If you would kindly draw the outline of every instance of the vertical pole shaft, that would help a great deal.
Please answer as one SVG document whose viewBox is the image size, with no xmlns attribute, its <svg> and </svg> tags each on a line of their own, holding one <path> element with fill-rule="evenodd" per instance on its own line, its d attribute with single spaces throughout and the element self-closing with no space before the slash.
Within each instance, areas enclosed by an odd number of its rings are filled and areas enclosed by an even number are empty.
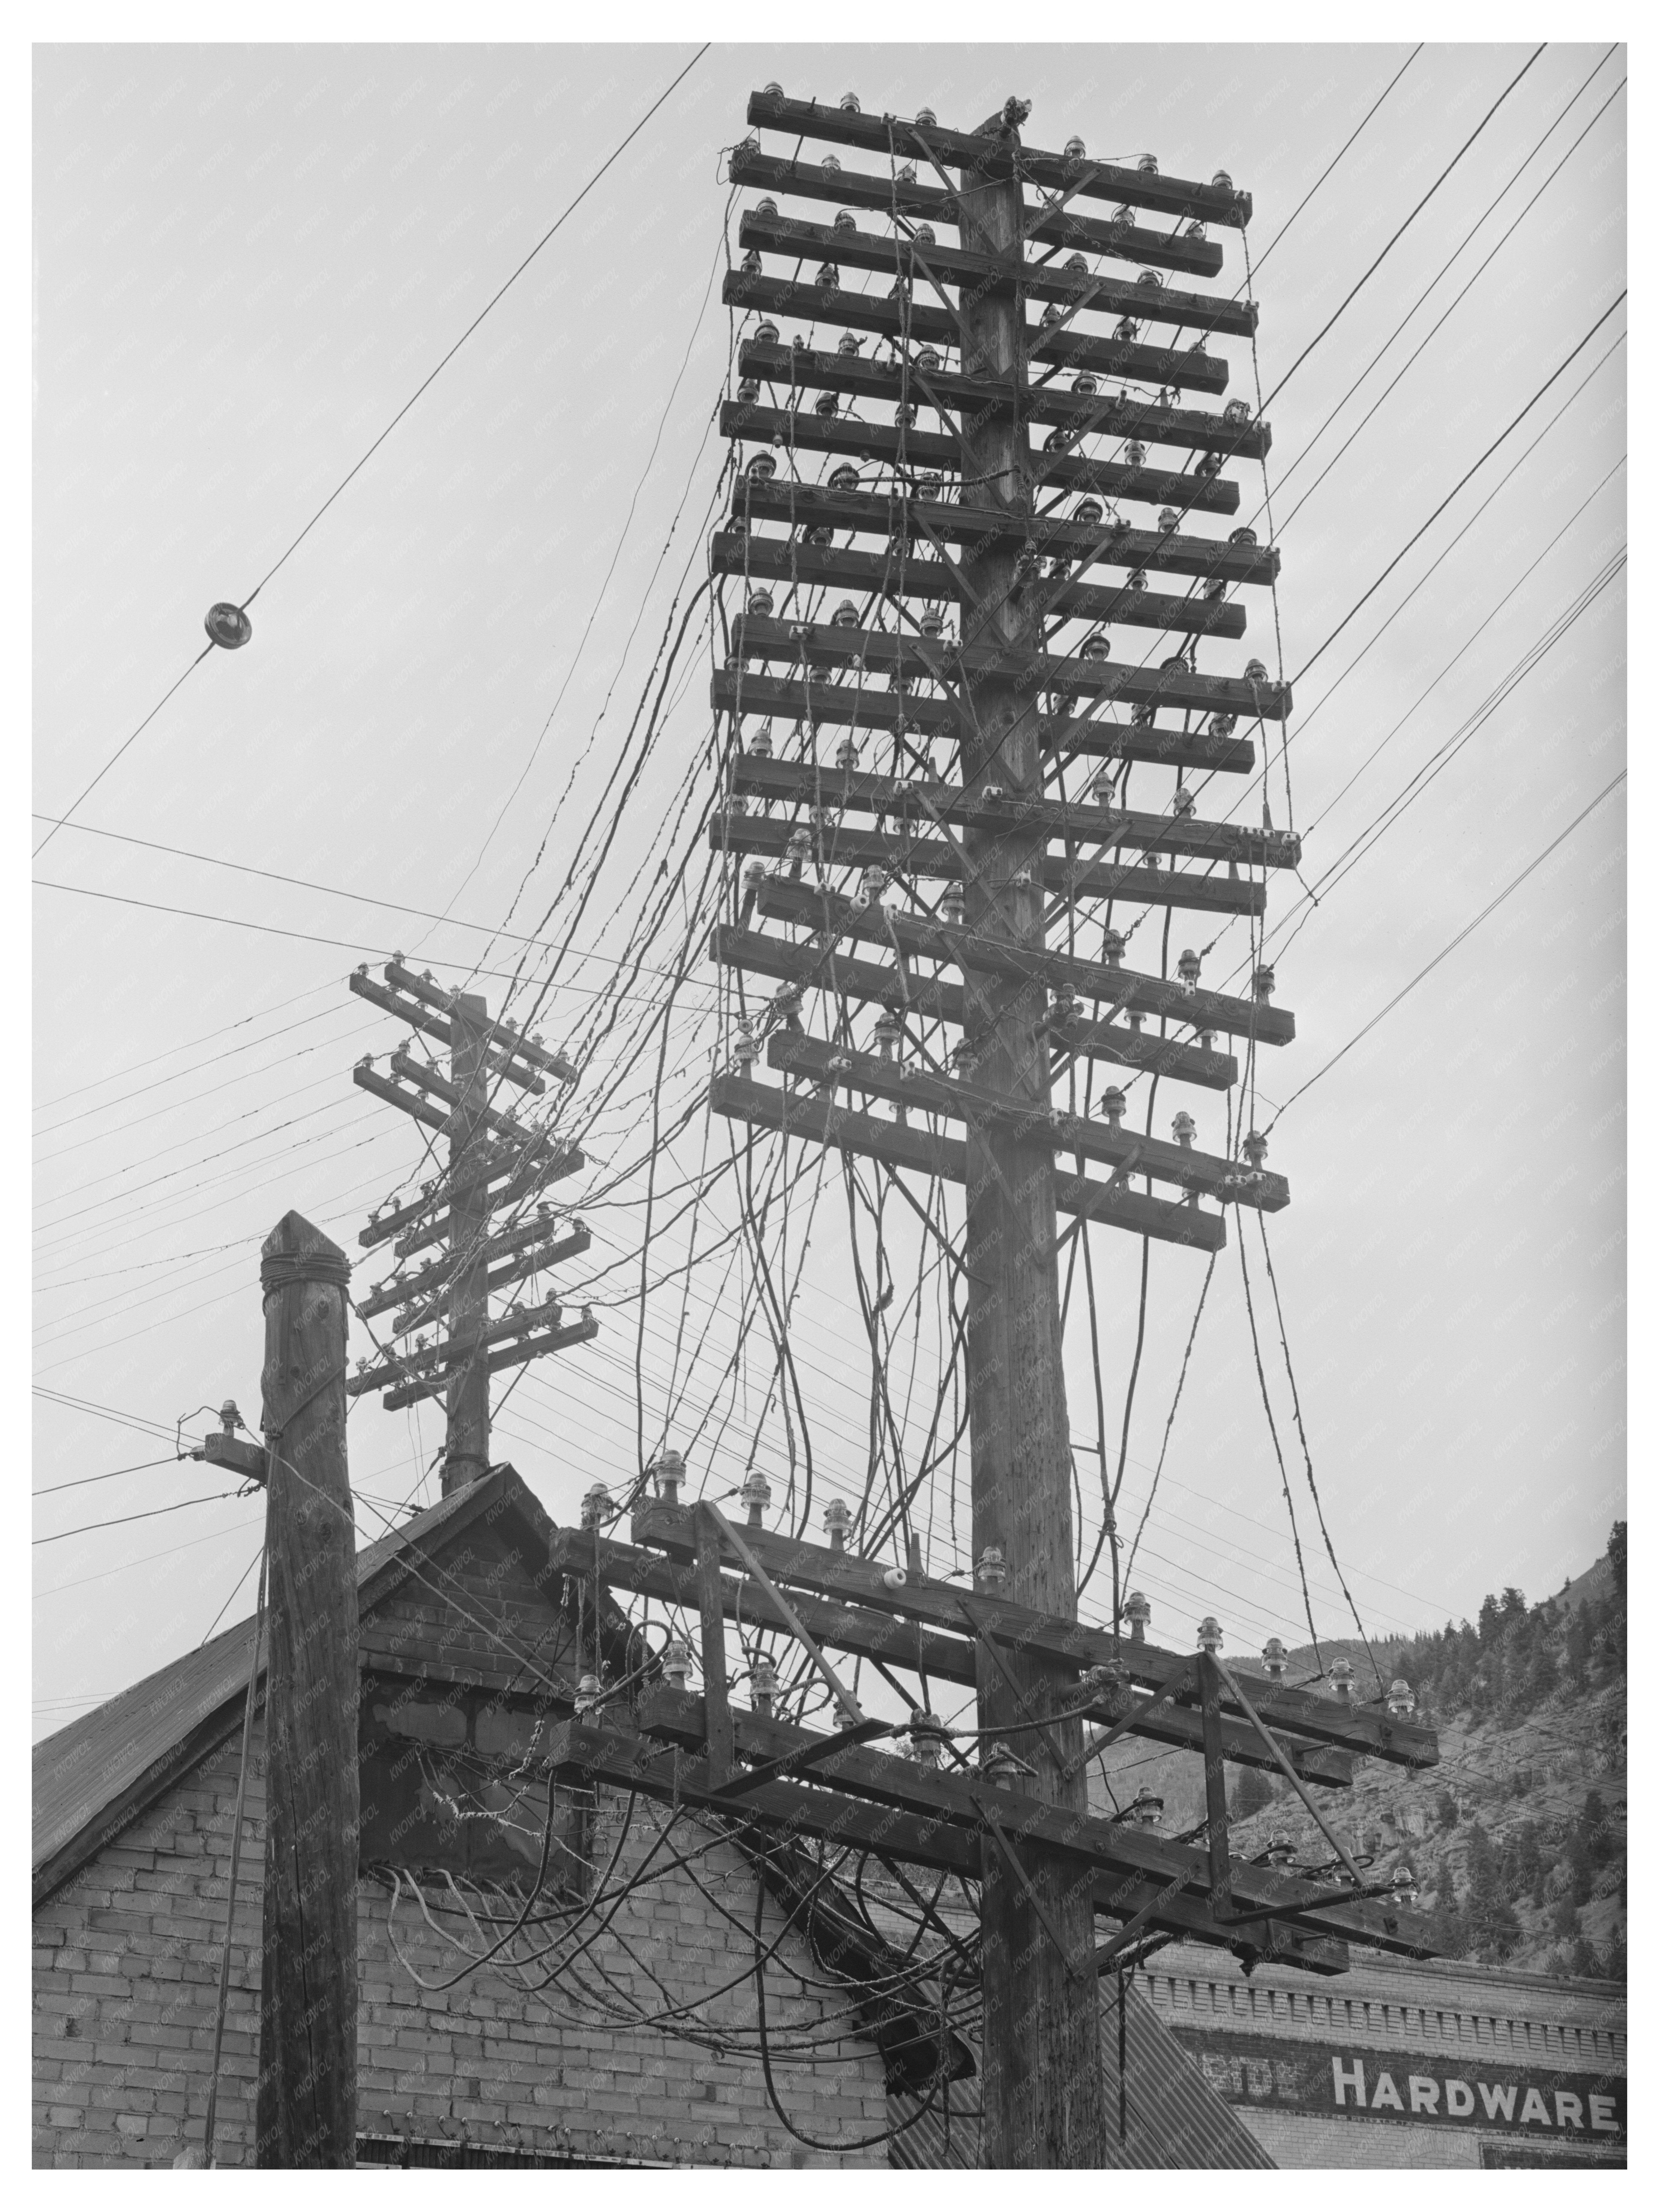
<svg viewBox="0 0 1659 2212">
<path fill-rule="evenodd" d="M 451 1069 L 458 1101 L 452 1115 L 449 1142 L 451 1177 L 457 1184 L 489 1139 L 483 1118 L 488 1101 L 484 1048 L 489 1018 L 483 998 L 463 994 L 453 1001 Z M 448 1325 L 451 1341 L 479 1338 L 488 1322 L 488 1264 L 483 1254 L 489 1212 L 487 1187 L 483 1182 L 459 1192 L 449 1209 L 448 1232 L 452 1268 Z M 445 1495 L 483 1477 L 490 1464 L 488 1355 L 480 1348 L 453 1376 L 447 1394 L 447 1444 L 441 1486 Z"/>
<path fill-rule="evenodd" d="M 1215 1662 L 1208 1652 L 1203 1652 L 1197 1660 L 1202 1722 L 1212 1908 L 1218 1913 L 1232 1909 L 1225 1761 L 1221 1736 L 1220 1680 Z"/>
<path fill-rule="evenodd" d="M 700 1504 L 693 1507 L 706 1725 L 708 1771 L 711 1785 L 724 1782 L 732 1772 L 734 1753 L 733 1726 L 727 1694 L 724 1615 L 720 1579 L 720 1552 L 718 1529 L 708 1510 Z"/>
<path fill-rule="evenodd" d="M 969 1272 L 969 1350 L 974 1550 L 1001 1549 L 1014 1601 L 1075 1618 L 1070 1447 L 1062 1361 L 1051 1151 L 1039 1136 L 968 1125 L 966 1259 Z M 1093 1922 L 1089 1869 L 1061 1855 L 1018 1845 L 1042 1916 L 988 1843 L 983 1864 L 985 2164 L 998 2168 L 1097 2167 L 1103 2162 L 1105 2120 L 1096 1976 L 1075 1977 L 1042 1923 L 1046 1918 L 1073 1963 L 1091 1957 Z M 1023 194 L 1009 161 L 1018 137 L 994 127 L 985 134 L 986 164 L 960 171 L 958 228 L 963 248 L 1000 259 L 1010 276 L 961 291 L 963 368 L 1025 389 Z M 1042 989 L 982 971 L 968 995 L 989 1007 L 968 1038 L 974 1081 L 1041 1109 L 1049 1095 Z M 1030 947 L 1042 945 L 1042 833 L 968 834 L 967 920 L 972 930 Z M 988 673 L 974 681 L 961 769 L 968 789 L 998 784 L 1013 794 L 1042 788 L 1036 697 L 1012 675 Z M 960 425 L 963 497 L 1027 517 L 1033 509 L 1030 442 L 1018 403 L 964 410 Z M 1024 650 L 1037 643 L 1037 625 L 1020 592 L 1015 532 L 965 555 L 964 637 Z M 980 1654 L 979 1724 L 1005 1729 L 1064 1705 L 1066 1685 L 1042 1662 L 1017 1655 L 1010 1682 Z M 1048 1802 L 1085 1808 L 1085 1775 L 1066 1776 L 1053 1753 L 1079 1761 L 1082 1723 L 1070 1720 L 1015 1736 L 1012 1747 L 1036 1770 L 1025 1786 Z"/>
<path fill-rule="evenodd" d="M 265 1314 L 264 1425 L 270 1449 L 265 1851 L 256 2160 L 260 2167 L 349 2167 L 355 2165 L 356 2087 L 356 1892 L 359 1819 L 357 1612 L 354 1522 L 345 1449 L 348 1262 L 342 1250 L 296 1212 L 288 1213 L 262 1247 L 261 1278 Z"/>
</svg>

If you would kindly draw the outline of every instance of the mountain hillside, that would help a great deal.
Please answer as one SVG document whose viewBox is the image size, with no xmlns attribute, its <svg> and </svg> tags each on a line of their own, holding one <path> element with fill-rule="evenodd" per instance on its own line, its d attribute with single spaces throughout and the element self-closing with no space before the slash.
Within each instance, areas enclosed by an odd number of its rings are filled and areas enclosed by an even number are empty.
<svg viewBox="0 0 1659 2212">
<path fill-rule="evenodd" d="M 1419 1774 L 1374 1762 L 1358 1765 L 1352 1791 L 1315 1791 L 1322 1814 L 1376 1880 L 1409 1864 L 1444 1954 L 1554 1974 L 1623 1978 L 1626 1972 L 1626 1525 L 1616 1522 L 1605 1556 L 1556 1595 L 1530 1607 L 1514 1588 L 1484 1601 L 1476 1622 L 1372 1645 L 1376 1666 L 1358 1638 L 1291 1652 L 1286 1680 L 1306 1684 L 1340 1656 L 1353 1664 L 1355 1698 L 1374 1700 L 1396 1677 L 1410 1683 L 1421 1713 L 1439 1730 L 1440 1764 Z M 1194 1753 L 1158 1753 L 1142 1741 L 1123 1740 L 1092 1772 L 1097 1805 L 1109 1811 L 1145 1788 L 1164 1798 L 1162 1832 L 1181 1836 L 1204 1819 L 1202 1761 Z M 1230 1770 L 1233 1856 L 1253 1858 L 1282 1835 L 1305 1864 L 1329 1863 L 1333 1851 L 1290 1787 L 1263 1772 Z M 1235 1670 L 1260 1674 L 1261 1666 L 1235 1656 Z"/>
</svg>

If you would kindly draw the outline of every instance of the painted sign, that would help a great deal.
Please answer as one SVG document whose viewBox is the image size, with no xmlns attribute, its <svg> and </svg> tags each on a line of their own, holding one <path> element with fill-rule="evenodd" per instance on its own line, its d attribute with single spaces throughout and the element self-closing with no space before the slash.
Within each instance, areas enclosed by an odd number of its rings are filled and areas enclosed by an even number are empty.
<svg viewBox="0 0 1659 2212">
<path fill-rule="evenodd" d="M 1626 2123 L 1626 2085 L 1623 2074 L 1569 2072 L 1489 2062 L 1477 2052 L 1435 2054 L 1344 2047 L 1176 2026 L 1174 2032 L 1196 2058 L 1212 2087 L 1231 2104 L 1291 2110 L 1323 2118 L 1381 2119 L 1417 2125 L 1508 2131 L 1559 2142 L 1603 2143 L 1624 2137 Z"/>
</svg>

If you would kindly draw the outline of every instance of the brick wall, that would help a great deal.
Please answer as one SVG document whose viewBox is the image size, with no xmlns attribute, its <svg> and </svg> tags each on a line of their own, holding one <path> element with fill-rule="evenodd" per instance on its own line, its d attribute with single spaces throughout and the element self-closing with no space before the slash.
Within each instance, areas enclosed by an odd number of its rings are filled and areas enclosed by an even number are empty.
<svg viewBox="0 0 1659 2212">
<path fill-rule="evenodd" d="M 703 2034 L 754 2025 L 751 1929 L 756 1880 L 738 1852 L 682 1820 L 664 1853 L 698 1853 L 691 1870 L 672 1870 L 626 1901 L 606 1934 L 574 1969 L 585 2004 L 557 1985 L 534 1994 L 486 1970 L 444 1996 L 422 1993 L 398 1963 L 388 1937 L 389 1891 L 370 1881 L 360 1896 L 359 2124 L 361 2131 L 492 2142 L 585 2156 L 744 2166 L 885 2166 L 884 2146 L 847 2153 L 812 2152 L 789 2136 L 770 2106 L 758 2061 L 637 2024 L 637 2014 L 680 2006 L 686 2027 Z M 202 2142 L 228 1884 L 238 1742 L 208 1759 L 35 1911 L 34 2164 L 41 2166 L 168 2166 L 184 2144 Z M 767 1973 L 778 2094 L 797 2128 L 830 2144 L 873 2135 L 888 2124 L 881 2065 L 874 2047 L 848 2030 L 845 1994 L 810 1985 L 822 1979 L 805 1945 L 788 1936 Z M 215 2148 L 222 2163 L 250 2163 L 258 2041 L 263 1790 L 256 1757 L 242 1863 Z M 459 1960 L 406 1898 L 397 1906 L 395 1936 L 410 1965 L 428 1981 L 453 1971 Z M 618 1870 L 635 1868 L 667 1814 L 641 1803 Z M 598 1839 L 602 1864 L 616 1844 L 622 1808 L 607 1800 Z M 781 1922 L 768 1903 L 762 1940 L 776 1938 Z"/>
</svg>

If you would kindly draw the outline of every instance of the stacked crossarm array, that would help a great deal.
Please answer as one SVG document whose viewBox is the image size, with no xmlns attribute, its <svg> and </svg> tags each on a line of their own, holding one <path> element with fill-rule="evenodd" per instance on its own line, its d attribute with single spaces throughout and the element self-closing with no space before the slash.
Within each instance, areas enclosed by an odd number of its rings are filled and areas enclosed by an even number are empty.
<svg viewBox="0 0 1659 2212">
<path fill-rule="evenodd" d="M 1345 1970 L 1350 1943 L 1413 1957 L 1431 1955 L 1434 1938 L 1404 1869 L 1370 1880 L 1327 1826 L 1335 1857 L 1303 1865 L 1277 1848 L 1247 1862 L 1231 1851 L 1224 1768 L 1233 1761 L 1280 1773 L 1314 1809 L 1308 1788 L 1346 1789 L 1358 1759 L 1421 1770 L 1438 1760 L 1437 1741 L 1401 1698 L 1375 1705 L 1232 1671 L 1212 1648 L 1186 1655 L 1078 1623 L 911 1572 L 765 1530 L 757 1508 L 738 1528 L 708 1504 L 679 1504 L 680 1460 L 672 1454 L 656 1468 L 658 1497 L 635 1509 L 630 1545 L 605 1539 L 595 1526 L 556 1534 L 549 1568 L 593 1583 L 596 1598 L 624 1589 L 699 1618 L 704 1679 L 700 1696 L 685 1686 L 690 1647 L 669 1644 L 663 1678 L 637 1698 L 630 1720 L 580 1712 L 549 1744 L 549 1760 L 618 1788 L 771 1825 L 896 1862 L 977 1875 L 981 1838 L 993 1832 L 1023 1847 L 1050 1843 L 1090 1872 L 1095 1915 L 1119 1924 L 1078 1968 L 1104 1971 L 1138 1938 L 1176 1936 L 1327 1975 Z M 898 1725 L 870 1718 L 823 1655 L 848 1652 L 886 1676 L 973 1685 L 978 1670 L 1035 1650 L 1070 1680 L 1064 1707 L 1102 1724 L 1084 1747 L 1085 1760 L 1127 1732 L 1203 1754 L 1210 1802 L 1203 1847 L 1158 1833 L 1134 1807 L 1110 1819 L 1051 1805 L 962 1754 L 937 1717 L 917 1707 Z M 783 1631 L 811 1654 L 834 1694 L 838 1725 L 829 1734 L 785 1722 L 757 1691 L 746 1708 L 730 1702 L 723 1659 L 725 1623 Z"/>
<path fill-rule="evenodd" d="M 1229 817 L 1291 696 L 1243 641 L 1278 571 L 1278 553 L 1242 522 L 1239 468 L 1267 453 L 1271 432 L 1237 394 L 1225 341 L 1249 341 L 1256 312 L 1224 268 L 1223 240 L 1248 220 L 1250 202 L 1224 174 L 1204 185 L 1091 161 L 1076 139 L 1060 155 L 1023 147 L 1006 115 L 975 133 L 788 98 L 774 86 L 750 100 L 750 136 L 731 155 L 731 180 L 746 193 L 724 297 L 739 316 L 735 390 L 720 413 L 738 462 L 710 561 L 736 611 L 712 700 L 728 719 L 728 787 L 710 838 L 729 860 L 731 904 L 710 950 L 733 976 L 738 1017 L 731 1067 L 712 1086 L 718 1111 L 961 1182 L 966 1125 L 1048 1115 L 1060 1210 L 1210 1251 L 1225 1243 L 1225 1206 L 1283 1206 L 1289 1194 L 1241 1114 L 1239 1158 L 1200 1149 L 1193 1113 L 1175 1113 L 1170 1140 L 1127 1127 L 1120 1068 L 1216 1092 L 1237 1085 L 1255 1051 L 1290 1042 L 1294 1018 L 1271 1003 L 1272 971 L 1247 957 L 1243 995 L 1204 988 L 1200 945 L 1237 917 L 1256 936 L 1271 872 L 1298 865 L 1295 834 Z M 1006 1011 L 1010 984 L 1035 994 L 1045 1049 L 1014 1097 L 974 1082 L 988 990 Z M 1009 172 L 1022 181 L 1025 236 L 989 254 L 963 224 L 960 179 Z M 1014 287 L 1024 348 L 1000 365 L 969 343 L 968 307 L 990 288 Z M 1036 732 L 1036 745 L 988 744 L 982 720 L 997 687 Z M 1093 1064 L 1087 1115 L 1053 1115 L 1050 1086 L 1066 1066 Z M 988 422 L 1012 436 L 1011 468 L 974 467 Z"/>
<path fill-rule="evenodd" d="M 557 1216 L 540 1193 L 584 1167 L 580 1149 L 489 1103 L 503 1084 L 535 1098 L 576 1079 L 574 1066 L 507 1020 L 491 1023 L 482 999 L 447 992 L 398 958 L 386 964 L 381 981 L 361 967 L 349 981 L 353 993 L 409 1024 L 410 1042 L 392 1055 L 388 1077 L 365 1060 L 354 1070 L 354 1083 L 448 1141 L 448 1170 L 426 1181 L 412 1200 L 376 1209 L 358 1240 L 366 1249 L 392 1244 L 398 1267 L 356 1305 L 363 1321 L 391 1313 L 390 1335 L 405 1348 L 375 1359 L 361 1358 L 346 1387 L 352 1396 L 380 1389 L 388 1411 L 447 1394 L 454 1431 L 458 1404 L 472 1434 L 468 1458 L 487 1456 L 489 1376 L 595 1337 L 599 1328 L 587 1310 L 570 1318 L 557 1297 L 537 1290 L 547 1271 L 588 1249 L 592 1234 L 580 1220 Z M 447 1075 L 414 1048 L 420 1036 L 448 1048 Z M 506 1297 L 507 1308 L 491 1318 L 491 1296 Z"/>
</svg>

